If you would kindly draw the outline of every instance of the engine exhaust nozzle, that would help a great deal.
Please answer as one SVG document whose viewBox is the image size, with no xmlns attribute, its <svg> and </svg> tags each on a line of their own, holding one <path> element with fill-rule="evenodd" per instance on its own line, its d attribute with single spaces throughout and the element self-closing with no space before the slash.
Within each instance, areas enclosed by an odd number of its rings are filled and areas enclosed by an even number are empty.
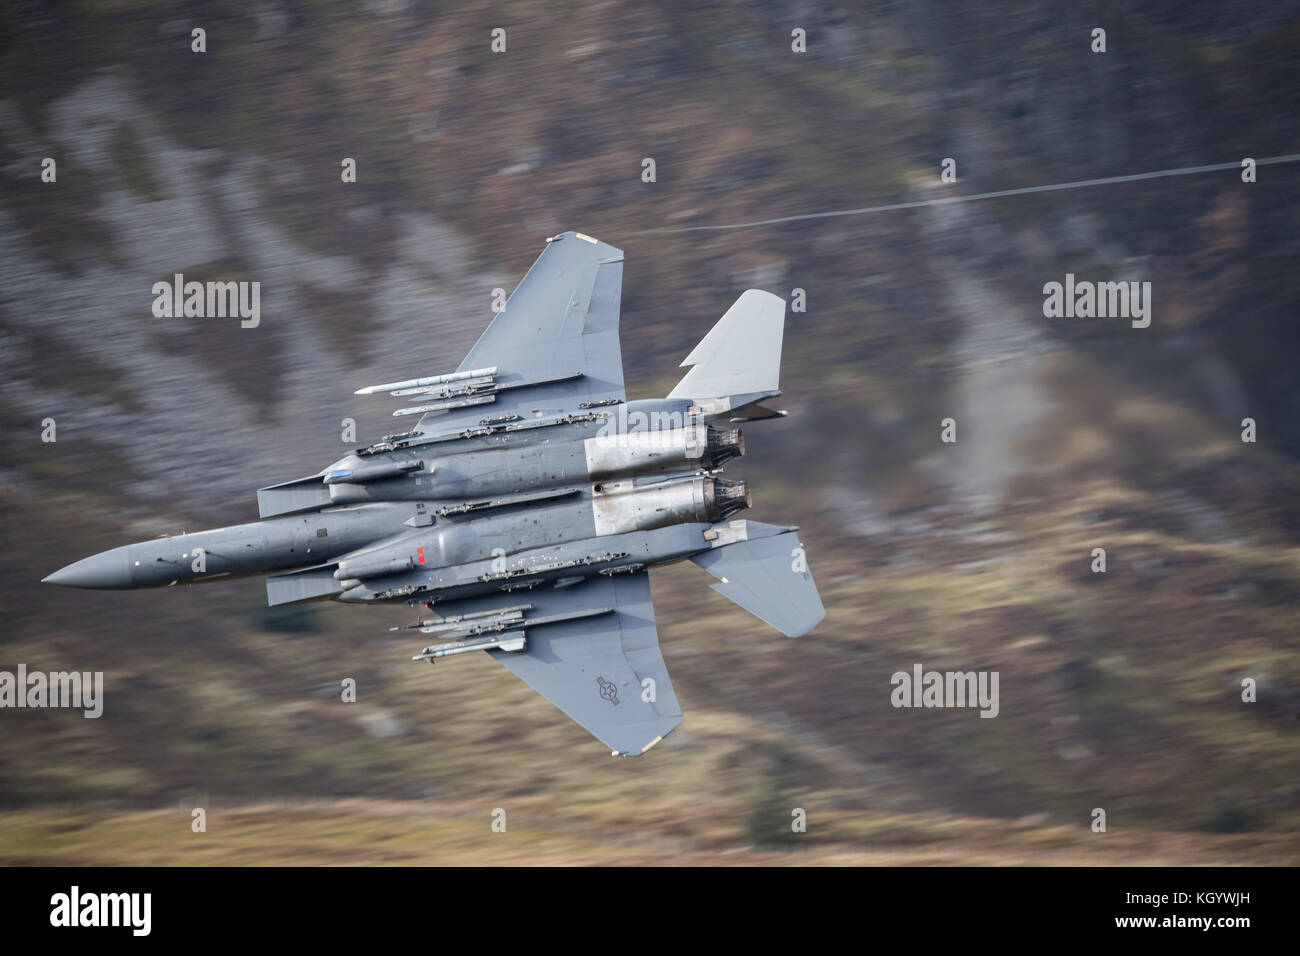
<svg viewBox="0 0 1300 956">
<path fill-rule="evenodd" d="M 735 480 L 714 477 L 705 481 L 706 509 L 711 521 L 721 520 L 741 510 L 751 507 L 752 497 L 747 481 L 743 479 Z"/>
<path fill-rule="evenodd" d="M 711 467 L 715 467 L 734 458 L 743 456 L 745 452 L 745 445 L 742 431 L 738 428 L 725 429 L 710 425 L 707 429 L 707 445 L 706 454 L 707 464 Z"/>
</svg>

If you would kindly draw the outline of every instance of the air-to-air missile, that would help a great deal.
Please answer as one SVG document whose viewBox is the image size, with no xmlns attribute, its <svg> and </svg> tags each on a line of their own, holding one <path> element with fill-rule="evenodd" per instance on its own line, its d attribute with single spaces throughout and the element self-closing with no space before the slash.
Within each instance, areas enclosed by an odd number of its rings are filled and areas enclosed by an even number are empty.
<svg viewBox="0 0 1300 956">
<path fill-rule="evenodd" d="M 714 588 L 790 636 L 803 635 L 825 615 L 795 530 L 733 517 L 752 503 L 747 482 L 722 477 L 722 467 L 746 451 L 739 423 L 781 417 L 762 403 L 777 396 L 785 303 L 757 289 L 745 292 L 682 363 L 693 367 L 665 399 L 626 401 L 618 334 L 622 252 L 577 232 L 554 237 L 457 371 L 358 388 L 357 395 L 419 396 L 420 404 L 393 413 L 421 416 L 416 426 L 357 449 L 315 474 L 258 490 L 259 521 L 124 545 L 70 564 L 43 579 L 50 584 L 101 589 L 162 587 L 265 574 L 269 605 L 325 600 L 421 605 L 438 616 L 405 626 L 436 637 L 413 658 L 424 662 L 481 649 L 494 656 L 621 755 L 639 755 L 683 719 L 658 647 L 647 570 L 688 558 L 720 579 Z"/>
</svg>

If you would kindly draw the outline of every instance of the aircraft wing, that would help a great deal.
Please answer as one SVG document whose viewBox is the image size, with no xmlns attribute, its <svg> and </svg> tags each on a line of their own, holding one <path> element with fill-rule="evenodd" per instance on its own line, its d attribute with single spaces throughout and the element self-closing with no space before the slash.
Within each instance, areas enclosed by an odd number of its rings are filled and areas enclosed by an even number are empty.
<svg viewBox="0 0 1300 956">
<path fill-rule="evenodd" d="M 679 725 L 683 717 L 659 647 L 648 574 L 645 570 L 612 576 L 593 576 L 571 586 L 516 592 L 508 602 L 504 595 L 437 604 L 435 611 L 446 614 L 464 614 L 503 604 L 530 604 L 525 616 L 526 647 L 522 651 L 488 650 L 490 654 L 620 756 L 638 756 Z M 611 612 L 530 627 L 527 619 L 556 617 L 603 609 Z"/>
<path fill-rule="evenodd" d="M 538 410 L 548 416 L 579 411 L 579 403 L 625 398 L 620 342 L 618 334 L 623 262 L 622 250 L 571 230 L 552 239 L 507 300 L 503 311 L 496 315 L 458 368 L 459 373 L 496 367 L 495 384 L 511 386 L 497 393 L 493 403 L 424 414 L 418 427 L 426 433 L 453 431 L 476 425 L 481 418 L 513 414 L 532 419 Z"/>
</svg>

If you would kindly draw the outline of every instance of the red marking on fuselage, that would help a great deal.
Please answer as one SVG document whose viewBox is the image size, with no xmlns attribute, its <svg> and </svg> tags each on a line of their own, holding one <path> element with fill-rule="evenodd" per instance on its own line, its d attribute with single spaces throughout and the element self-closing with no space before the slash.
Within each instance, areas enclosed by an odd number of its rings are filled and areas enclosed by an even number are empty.
<svg viewBox="0 0 1300 956">
<path fill-rule="evenodd" d="M 425 564 L 425 559 L 424 548 L 420 546 L 417 550 L 417 558 L 419 564 Z"/>
</svg>

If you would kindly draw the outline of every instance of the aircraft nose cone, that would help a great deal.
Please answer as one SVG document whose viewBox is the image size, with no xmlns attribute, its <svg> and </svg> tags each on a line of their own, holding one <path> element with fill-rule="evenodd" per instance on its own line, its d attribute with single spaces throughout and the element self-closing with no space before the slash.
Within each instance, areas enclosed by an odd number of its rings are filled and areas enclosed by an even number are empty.
<svg viewBox="0 0 1300 956">
<path fill-rule="evenodd" d="M 44 578 L 42 582 L 61 586 L 96 589 L 118 589 L 131 587 L 129 562 L 120 548 L 91 556 L 64 567 Z"/>
</svg>

